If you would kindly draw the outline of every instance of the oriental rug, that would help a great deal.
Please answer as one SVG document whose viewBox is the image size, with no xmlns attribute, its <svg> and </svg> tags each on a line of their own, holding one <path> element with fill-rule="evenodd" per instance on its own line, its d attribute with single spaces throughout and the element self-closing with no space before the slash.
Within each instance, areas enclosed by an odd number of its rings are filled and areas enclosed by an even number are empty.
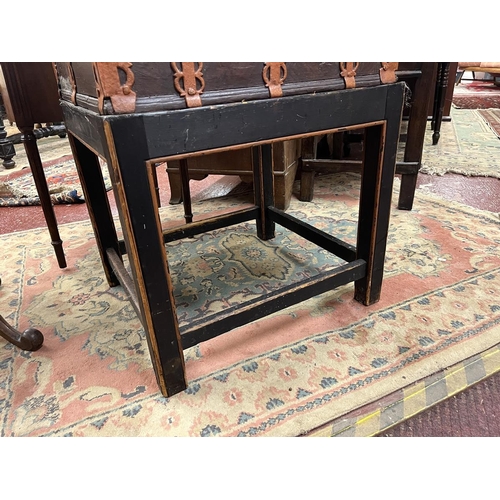
<svg viewBox="0 0 500 500">
<path fill-rule="evenodd" d="M 493 81 L 486 81 L 476 80 L 469 82 L 463 81 L 458 85 L 454 87 L 452 102 L 455 107 L 462 109 L 477 109 L 500 108 L 500 87 L 494 84 Z"/>
<path fill-rule="evenodd" d="M 44 173 L 47 182 L 52 203 L 57 204 L 84 203 L 84 199 L 75 164 L 70 154 L 59 159 L 44 163 Z M 40 200 L 30 168 L 29 166 L 9 173 L 4 173 L 0 178 L 0 207 L 6 206 L 10 207 L 19 206 L 40 205 Z M 106 189 L 111 190 L 111 184 L 106 167 L 102 168 Z"/>
<path fill-rule="evenodd" d="M 168 399 L 159 395 L 142 327 L 120 287 L 110 289 L 105 280 L 89 222 L 60 225 L 69 267 L 59 270 L 45 228 L 1 236 L 3 262 L 0 312 L 19 330 L 35 325 L 45 334 L 45 343 L 38 352 L 24 352 L 0 340 L 0 435 L 5 436 L 298 436 L 500 343 L 500 221 L 497 215 L 442 200 L 417 190 L 413 211 L 396 210 L 397 188 L 394 195 L 381 301 L 367 308 L 353 300 L 353 284 L 346 285 L 185 350 L 188 389 Z M 179 315 L 183 323 L 246 300 L 286 282 L 320 272 L 336 260 L 278 225 L 276 241 L 260 242 L 251 224 L 241 224 L 168 245 L 167 249 Z M 289 212 L 354 243 L 359 192 L 359 174 L 343 173 L 318 177 L 314 200 L 308 204 L 293 198 Z M 193 205 L 197 217 L 242 206 L 248 199 L 241 196 L 206 200 Z M 161 221 L 182 220 L 182 206 L 168 206 L 160 208 Z"/>
<path fill-rule="evenodd" d="M 500 109 L 482 109 L 477 111 L 497 136 L 500 140 Z"/>
<path fill-rule="evenodd" d="M 443 175 L 447 173 L 453 173 L 468 176 L 480 176 L 500 178 L 500 140 L 478 110 L 457 109 L 451 108 L 451 121 L 441 123 L 441 138 L 437 145 L 432 145 L 432 132 L 429 128 L 426 132 L 420 172 L 433 175 Z"/>
</svg>

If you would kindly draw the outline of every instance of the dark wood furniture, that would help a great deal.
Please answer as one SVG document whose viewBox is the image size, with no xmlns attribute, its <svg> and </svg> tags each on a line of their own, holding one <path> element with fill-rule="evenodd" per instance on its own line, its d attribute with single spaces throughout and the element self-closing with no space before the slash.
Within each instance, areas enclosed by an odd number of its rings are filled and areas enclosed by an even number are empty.
<svg viewBox="0 0 500 500">
<path fill-rule="evenodd" d="M 444 93 L 443 114 L 443 121 L 451 121 L 451 110 L 453 98 L 454 90 L 454 77 L 457 73 L 458 63 L 452 61 L 449 65 L 449 72 L 448 82 Z M 433 101 L 431 102 L 431 106 L 429 107 L 428 114 L 431 120 L 435 109 L 436 103 L 438 82 L 436 82 L 436 87 Z"/>
<path fill-rule="evenodd" d="M 401 175 L 401 186 L 398 203 L 398 209 L 408 210 L 412 209 L 418 173 L 421 166 L 423 148 L 429 108 L 434 92 L 438 67 L 436 63 L 399 63 L 395 72 L 399 80 L 404 82 L 411 88 L 410 101 L 405 109 L 404 115 L 407 120 L 407 129 L 401 140 L 405 143 L 403 160 L 397 162 L 396 173 Z M 313 200 L 314 184 L 314 178 L 317 173 L 331 173 L 343 171 L 349 171 L 358 172 L 362 166 L 360 161 L 343 157 L 341 146 L 332 147 L 332 158 L 318 158 L 318 145 L 321 137 L 310 138 L 302 143 L 300 201 L 309 201 Z"/>
<path fill-rule="evenodd" d="M 475 72 L 485 73 L 489 73 L 493 78 L 493 84 L 498 86 L 500 83 L 497 79 L 500 78 L 500 62 L 457 62 L 457 68 L 458 72 L 456 76 L 455 83 L 457 86 L 460 83 L 463 76 L 466 71 L 470 71 L 473 75 L 473 79 L 476 79 Z"/>
<path fill-rule="evenodd" d="M 432 145 L 437 145 L 439 141 L 441 125 L 444 117 L 447 93 L 449 88 L 453 89 L 453 85 L 449 85 L 449 78 L 451 63 L 447 62 L 438 62 L 438 66 L 435 89 L 434 103 L 431 121 L 431 129 L 433 130 L 432 141 Z"/>
<path fill-rule="evenodd" d="M 18 133 L 7 135 L 3 120 L 7 119 L 12 125 L 15 121 L 15 117 L 12 108 L 8 91 L 6 85 L 1 66 L 0 64 L 0 158 L 5 169 L 10 169 L 14 168 L 16 164 L 13 158 L 16 154 L 15 145 L 23 143 L 22 133 Z M 46 137 L 51 137 L 57 135 L 62 138 L 65 137 L 65 127 L 63 123 L 40 122 L 34 129 L 34 135 L 37 140 Z M 52 95 L 52 101 L 55 106 L 57 104 L 53 97 L 57 95 L 54 92 L 55 88 L 53 86 Z M 52 80 L 52 74 L 47 73 Z M 37 68 L 34 68 L 36 79 L 36 75 Z M 45 63 L 46 66 L 51 63 Z"/>
<path fill-rule="evenodd" d="M 43 334 L 38 330 L 31 327 L 21 332 L 15 329 L 0 315 L 0 337 L 1 337 L 23 350 L 32 351 L 36 351 L 42 346 L 44 339 Z M 0 286 L 1 284 L 1 277 L 0 279 Z"/>
<path fill-rule="evenodd" d="M 0 64 L 0 158 L 2 161 L 2 165 L 7 169 L 13 168 L 16 162 L 12 159 L 15 155 L 15 149 L 10 137 L 7 137 L 7 132 L 5 129 L 4 120 L 13 121 L 13 115 L 9 100 L 1 67 Z"/>
<path fill-rule="evenodd" d="M 7 169 L 11 169 L 15 167 L 16 163 L 13 158 L 16 154 L 15 145 L 23 143 L 23 133 L 16 133 L 8 136 L 5 127 L 0 126 L 0 137 L 5 134 L 3 142 L 0 144 L 0 148 L 5 154 L 0 153 L 0 159 L 4 160 L 2 165 Z M 66 134 L 65 125 L 62 123 L 58 123 L 54 124 L 41 124 L 36 128 L 34 128 L 33 133 L 36 140 L 48 137 L 57 136 L 64 138 Z"/>
<path fill-rule="evenodd" d="M 426 126 L 425 122 L 430 118 L 434 145 L 438 143 L 442 121 L 450 120 L 450 112 L 453 89 L 448 83 L 448 75 L 456 71 L 457 63 L 400 63 L 396 73 L 399 79 L 408 83 L 412 90 L 411 97 L 405 117 L 409 122 L 406 133 L 400 138 L 405 144 L 405 158 L 397 164 L 397 173 L 402 175 L 402 187 L 399 200 L 398 208 L 411 211 L 416 183 L 415 172 L 420 169 Z M 322 138 L 310 139 L 288 147 L 288 154 L 279 153 L 274 159 L 275 201 L 277 208 L 286 210 L 290 203 L 292 187 L 299 165 L 304 166 L 300 173 L 305 172 L 302 180 L 300 199 L 304 201 L 312 201 L 314 181 L 313 177 L 316 172 L 359 171 L 359 162 L 354 162 L 344 156 L 343 142 L 349 140 L 341 134 L 329 139 L 331 156 L 330 163 L 318 157 L 318 144 Z M 251 153 L 249 149 L 233 152 L 218 153 L 188 160 L 189 179 L 201 180 L 210 174 L 238 175 L 245 181 L 251 180 Z M 180 203 L 182 199 L 182 186 L 179 161 L 168 162 L 167 169 L 171 190 L 171 204 Z M 351 140 L 356 140 L 351 133 Z M 302 157 L 306 163 L 301 163 Z"/>
<path fill-rule="evenodd" d="M 348 282 L 355 282 L 355 299 L 369 306 L 380 298 L 397 146 L 405 88 L 402 83 L 394 83 L 394 74 L 375 63 L 360 64 L 357 74 L 353 76 L 352 63 L 205 63 L 129 63 L 56 63 L 66 127 L 81 180 L 105 273 L 110 286 L 123 285 L 144 327 L 157 380 L 163 396 L 171 396 L 187 388 L 182 350 Z M 274 237 L 275 223 L 283 226 L 342 258 L 346 263 L 317 277 L 304 280 L 234 309 L 227 310 L 180 328 L 164 243 L 255 219 L 259 238 L 266 240 Z M 273 146 L 278 142 L 361 127 L 365 130 L 365 154 L 362 171 L 357 242 L 355 247 L 308 225 L 274 206 L 273 171 Z M 158 162 L 178 160 L 186 167 L 185 160 L 204 153 L 236 150 L 252 147 L 255 206 L 165 230 L 161 226 L 156 199 L 153 170 Z M 102 179 L 98 156 L 107 161 L 123 233 L 123 242 L 117 236 Z M 132 273 L 128 273 L 121 258 L 126 252 Z"/>
<path fill-rule="evenodd" d="M 252 155 L 251 148 L 240 149 L 240 150 L 221 152 L 187 159 L 188 180 L 202 180 L 208 175 L 237 175 L 245 182 L 252 182 Z M 284 210 L 288 208 L 291 200 L 292 190 L 299 163 L 301 142 L 297 140 L 277 142 L 273 148 L 273 169 L 275 196 L 275 204 L 277 208 Z M 168 175 L 171 192 L 170 204 L 180 203 L 183 199 L 182 190 L 181 168 L 179 160 L 168 161 L 166 170 Z"/>
<path fill-rule="evenodd" d="M 62 112 L 59 103 L 58 88 L 52 63 L 10 63 L 1 63 L 3 74 L 15 123 L 21 134 L 21 140 L 24 146 L 41 204 L 58 263 L 62 269 L 67 266 L 55 215 L 37 144 L 37 134 L 35 130 L 35 123 L 59 123 L 63 121 Z"/>
</svg>

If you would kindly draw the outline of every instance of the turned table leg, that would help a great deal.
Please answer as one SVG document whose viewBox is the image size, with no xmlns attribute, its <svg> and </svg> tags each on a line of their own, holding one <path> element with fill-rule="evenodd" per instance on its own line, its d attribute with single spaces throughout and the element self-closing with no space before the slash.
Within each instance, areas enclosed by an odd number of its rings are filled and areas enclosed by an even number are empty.
<svg viewBox="0 0 500 500">
<path fill-rule="evenodd" d="M 10 169 L 15 167 L 15 161 L 11 159 L 16 155 L 14 146 L 10 138 L 7 138 L 7 133 L 2 119 L 0 119 L 0 157 L 3 161 L 3 165 L 6 169 Z"/>
<path fill-rule="evenodd" d="M 51 239 L 60 269 L 67 267 L 64 252 L 62 245 L 62 241 L 59 234 L 57 223 L 46 179 L 43 171 L 43 167 L 38 148 L 35 135 L 32 127 L 21 127 L 22 140 L 34 180 Z"/>
<path fill-rule="evenodd" d="M 435 145 L 439 142 L 440 136 L 440 130 L 443 117 L 446 90 L 448 85 L 450 63 L 446 62 L 439 63 L 439 70 L 436 89 L 436 93 L 433 112 L 432 123 L 431 123 L 433 132 L 432 139 L 432 144 Z"/>
</svg>

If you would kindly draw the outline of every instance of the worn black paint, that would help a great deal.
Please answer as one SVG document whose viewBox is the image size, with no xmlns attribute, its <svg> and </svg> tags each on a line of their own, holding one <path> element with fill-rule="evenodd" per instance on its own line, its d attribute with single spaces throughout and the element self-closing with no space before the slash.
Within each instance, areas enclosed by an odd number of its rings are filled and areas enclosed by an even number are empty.
<svg viewBox="0 0 500 500">
<path fill-rule="evenodd" d="M 172 395 L 186 388 L 182 349 L 346 283 L 355 281 L 355 297 L 366 304 L 375 301 L 379 296 L 382 277 L 397 141 L 403 97 L 403 84 L 395 84 L 361 89 L 286 97 L 275 99 L 174 111 L 101 117 L 68 104 L 63 105 L 68 128 L 83 144 L 102 154 L 113 164 L 110 151 L 116 151 L 117 171 L 113 177 L 114 189 L 118 196 L 120 217 L 140 310 L 157 378 L 164 395 Z M 260 226 L 259 235 L 265 239 L 273 236 L 275 222 L 281 223 L 351 262 L 313 279 L 268 295 L 248 304 L 242 304 L 228 317 L 215 316 L 210 324 L 191 325 L 181 338 L 163 242 L 200 233 L 214 227 L 225 227 L 240 219 L 248 220 L 251 214 Z M 301 136 L 326 130 L 370 124 L 367 134 L 366 160 L 362 177 L 362 195 L 360 203 L 360 230 L 355 248 L 327 235 L 273 209 L 271 142 L 282 137 Z M 255 159 L 256 207 L 232 217 L 219 217 L 187 225 L 184 230 L 162 232 L 157 223 L 157 204 L 148 174 L 147 162 L 159 158 L 243 145 L 255 142 Z M 95 217 L 103 228 L 108 223 L 109 212 L 97 203 Z M 383 161 L 378 161 L 379 152 L 384 144 L 383 125 L 372 123 L 388 121 Z M 92 176 L 82 163 L 83 181 L 91 182 Z M 105 138 L 103 131 L 108 125 L 111 132 Z M 117 253 L 113 258 L 121 270 Z M 379 193 L 381 202 L 375 203 Z M 115 242 L 115 233 L 109 241 Z M 124 247 L 118 243 L 120 253 Z"/>
</svg>

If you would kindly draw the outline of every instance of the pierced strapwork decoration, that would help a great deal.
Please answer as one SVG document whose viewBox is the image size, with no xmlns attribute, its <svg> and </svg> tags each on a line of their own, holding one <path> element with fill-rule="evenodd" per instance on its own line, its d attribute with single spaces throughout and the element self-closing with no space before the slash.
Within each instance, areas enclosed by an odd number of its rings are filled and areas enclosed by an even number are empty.
<svg viewBox="0 0 500 500">
<path fill-rule="evenodd" d="M 281 97 L 283 94 L 282 90 L 282 86 L 287 76 L 287 70 L 285 62 L 267 62 L 264 67 L 262 76 L 265 83 L 269 90 L 270 97 Z"/>
<path fill-rule="evenodd" d="M 344 78 L 346 89 L 350 89 L 356 87 L 355 80 L 356 72 L 359 66 L 359 62 L 340 62 L 340 75 Z"/>
<path fill-rule="evenodd" d="M 181 62 L 181 71 L 175 62 L 170 62 L 171 66 L 174 72 L 174 84 L 175 88 L 181 97 L 185 97 L 187 107 L 197 107 L 202 106 L 201 95 L 205 87 L 205 83 L 202 72 L 203 66 L 202 62 L 195 63 L 193 62 Z M 198 68 L 195 70 L 195 64 L 198 64 Z"/>
<path fill-rule="evenodd" d="M 397 77 L 394 71 L 397 71 L 399 63 L 397 62 L 381 62 L 382 67 L 379 69 L 381 83 L 385 84 L 397 82 Z"/>
<path fill-rule="evenodd" d="M 106 63 L 93 63 L 95 77 L 96 79 L 96 87 L 98 95 L 98 107 L 101 114 L 104 112 L 104 98 L 110 98 L 113 109 L 115 113 L 131 113 L 135 111 L 136 98 L 136 94 L 132 89 L 135 79 L 135 77 L 131 69 L 132 63 L 128 62 L 108 62 Z M 124 84 L 121 83 L 120 74 L 120 70 L 125 74 L 126 80 Z"/>
</svg>

